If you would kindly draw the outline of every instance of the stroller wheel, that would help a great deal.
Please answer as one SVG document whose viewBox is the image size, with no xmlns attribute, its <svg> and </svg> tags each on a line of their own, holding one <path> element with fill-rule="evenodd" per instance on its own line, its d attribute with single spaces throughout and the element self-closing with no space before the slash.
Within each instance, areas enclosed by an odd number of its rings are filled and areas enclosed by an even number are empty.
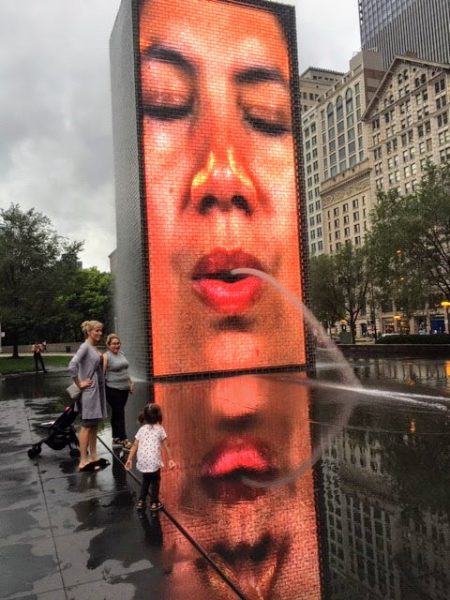
<svg viewBox="0 0 450 600">
<path fill-rule="evenodd" d="M 80 450 L 77 448 L 71 448 L 70 451 L 70 456 L 73 457 L 79 457 L 80 455 Z"/>
</svg>

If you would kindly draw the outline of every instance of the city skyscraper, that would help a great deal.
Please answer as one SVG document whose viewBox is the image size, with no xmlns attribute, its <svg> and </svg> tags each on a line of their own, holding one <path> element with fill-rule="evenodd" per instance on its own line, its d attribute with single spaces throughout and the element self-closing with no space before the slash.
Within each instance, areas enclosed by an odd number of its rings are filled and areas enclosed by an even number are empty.
<svg viewBox="0 0 450 600">
<path fill-rule="evenodd" d="M 359 7 L 361 42 L 362 49 L 374 49 L 382 53 L 384 65 L 387 69 L 395 56 L 411 53 L 422 59 L 443 63 L 450 63 L 450 0 L 359 0 Z"/>
</svg>

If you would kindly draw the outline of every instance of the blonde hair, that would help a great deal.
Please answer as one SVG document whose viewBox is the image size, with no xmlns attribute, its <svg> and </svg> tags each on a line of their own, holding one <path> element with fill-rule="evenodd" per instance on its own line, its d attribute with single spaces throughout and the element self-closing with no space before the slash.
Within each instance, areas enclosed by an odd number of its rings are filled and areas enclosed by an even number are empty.
<svg viewBox="0 0 450 600">
<path fill-rule="evenodd" d="M 109 346 L 113 339 L 116 339 L 121 343 L 120 337 L 116 334 L 115 333 L 111 333 L 107 336 L 106 341 L 106 345 Z"/>
<path fill-rule="evenodd" d="M 90 331 L 94 329 L 99 327 L 103 329 L 103 324 L 100 322 L 96 320 L 86 320 L 88 321 L 84 321 L 81 325 L 81 329 L 85 337 L 87 337 Z"/>
</svg>

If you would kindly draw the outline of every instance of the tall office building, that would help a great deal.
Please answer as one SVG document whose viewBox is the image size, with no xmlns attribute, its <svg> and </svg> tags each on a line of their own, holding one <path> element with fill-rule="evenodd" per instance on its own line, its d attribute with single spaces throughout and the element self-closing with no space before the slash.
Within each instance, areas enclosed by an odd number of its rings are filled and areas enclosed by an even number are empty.
<svg viewBox="0 0 450 600">
<path fill-rule="evenodd" d="M 374 200 L 370 196 L 370 173 L 367 155 L 367 140 L 363 130 L 362 116 L 384 75 L 381 58 L 378 53 L 366 50 L 359 53 L 351 59 L 348 72 L 340 77 L 317 101 L 316 105 L 303 113 L 302 118 L 305 178 L 305 195 L 307 207 L 309 249 L 312 256 L 323 252 L 333 253 L 350 240 L 356 247 L 361 246 L 369 225 L 368 218 Z"/>
<path fill-rule="evenodd" d="M 442 63 L 450 63 L 450 0 L 359 0 L 361 43 L 362 49 L 375 49 L 382 54 L 385 68 L 389 67 L 395 56 L 411 53 L 422 59 Z"/>
</svg>

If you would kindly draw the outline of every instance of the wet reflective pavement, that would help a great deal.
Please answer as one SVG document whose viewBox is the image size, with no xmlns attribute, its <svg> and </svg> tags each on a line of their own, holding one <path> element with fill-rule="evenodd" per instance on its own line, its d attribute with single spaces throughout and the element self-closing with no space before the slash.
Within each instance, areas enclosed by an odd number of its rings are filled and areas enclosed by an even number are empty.
<svg viewBox="0 0 450 600">
<path fill-rule="evenodd" d="M 97 473 L 77 473 L 77 458 L 71 458 L 67 448 L 57 452 L 44 445 L 40 456 L 33 460 L 28 459 L 27 451 L 32 443 L 41 439 L 34 425 L 57 415 L 61 409 L 62 392 L 67 384 L 67 377 L 50 376 L 46 378 L 33 376 L 10 379 L 0 384 L 1 397 L 0 408 L 1 435 L 0 528 L 1 598 L 44 599 L 48 600 L 102 598 L 114 599 L 158 597 L 158 583 L 163 576 L 159 546 L 161 541 L 159 519 L 139 518 L 134 509 L 134 482 L 127 477 L 118 456 L 110 467 Z M 100 455 L 112 460 L 109 451 L 100 445 Z M 105 429 L 101 434 L 106 444 L 110 445 L 109 431 Z M 16 398 L 4 401 L 7 394 Z"/>
<path fill-rule="evenodd" d="M 305 446 L 297 442 L 307 436 L 297 425 L 304 419 L 303 400 L 309 396 L 313 447 L 336 420 L 352 394 L 275 381 L 265 381 L 263 388 L 252 377 L 204 384 L 197 382 L 152 392 L 163 405 L 169 436 L 179 465 L 175 474 L 163 472 L 163 499 L 169 512 L 182 524 L 240 587 L 244 598 L 316 599 L 314 563 L 320 564 L 322 595 L 326 600 L 412 600 L 423 598 L 446 600 L 450 597 L 450 481 L 449 370 L 446 361 L 355 361 L 356 372 L 375 393 L 371 396 L 357 395 L 357 403 L 341 434 L 331 443 L 314 469 L 315 525 L 310 519 L 308 475 L 300 483 L 258 492 L 239 481 L 207 476 L 216 464 L 204 448 L 217 448 L 224 434 L 242 440 L 247 429 L 263 443 L 255 444 L 260 459 L 280 451 L 271 466 L 275 477 L 305 460 Z M 44 376 L 21 376 L 0 381 L 1 454 L 0 481 L 0 598 L 59 599 L 232 599 L 240 596 L 205 572 L 199 554 L 165 515 L 139 517 L 134 508 L 138 483 L 124 472 L 120 456 L 110 454 L 110 428 L 103 427 L 99 450 L 113 465 L 97 473 L 77 473 L 77 459 L 71 458 L 67 448 L 57 452 L 44 445 L 40 456 L 30 461 L 26 450 L 43 436 L 36 425 L 60 414 L 68 376 L 55 373 Z M 129 438 L 137 431 L 136 416 L 151 391 L 142 383 L 126 407 Z M 238 389 L 246 389 L 246 418 L 217 418 L 218 405 L 232 405 Z M 268 434 L 264 422 L 264 398 L 269 397 L 272 412 L 274 396 L 280 397 Z M 264 533 L 254 540 L 247 522 L 255 518 Z M 328 379 L 327 367 L 319 364 L 319 378 Z M 235 544 L 236 527 L 242 540 Z M 294 558 L 304 552 L 301 564 Z"/>
</svg>

